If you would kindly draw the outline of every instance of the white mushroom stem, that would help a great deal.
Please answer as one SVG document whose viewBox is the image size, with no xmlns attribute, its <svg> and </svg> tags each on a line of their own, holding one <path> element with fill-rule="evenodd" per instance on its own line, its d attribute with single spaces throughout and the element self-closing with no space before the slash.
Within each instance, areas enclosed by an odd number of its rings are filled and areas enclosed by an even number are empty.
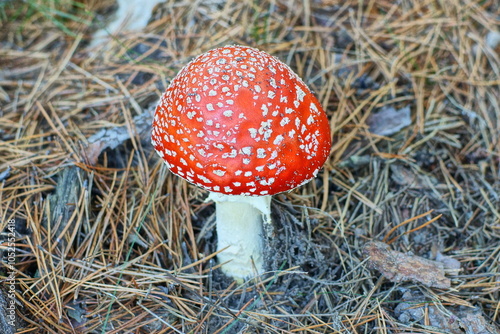
<svg viewBox="0 0 500 334">
<path fill-rule="evenodd" d="M 232 195 L 228 195 L 217 193 L 210 193 L 208 199 L 216 202 L 216 225 L 218 240 L 218 250 L 221 251 L 218 255 L 218 261 L 222 264 L 221 269 L 226 275 L 231 277 L 240 282 L 257 274 L 261 274 L 264 270 L 263 251 L 263 223 L 271 223 L 270 208 L 271 196 L 252 197 L 248 196 Z"/>
</svg>

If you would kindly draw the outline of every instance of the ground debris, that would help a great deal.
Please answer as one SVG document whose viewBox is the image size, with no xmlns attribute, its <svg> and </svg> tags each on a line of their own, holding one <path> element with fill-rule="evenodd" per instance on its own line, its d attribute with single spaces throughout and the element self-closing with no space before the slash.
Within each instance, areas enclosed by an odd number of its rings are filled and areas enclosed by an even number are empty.
<svg viewBox="0 0 500 334">
<path fill-rule="evenodd" d="M 398 282 L 409 281 L 422 283 L 426 286 L 446 289 L 450 287 L 450 280 L 444 276 L 444 267 L 442 263 L 430 260 L 414 255 L 409 255 L 396 251 L 390 250 L 388 245 L 382 242 L 372 241 L 364 245 L 363 252 L 364 257 L 368 259 L 367 266 L 378 271 L 392 282 Z"/>
<path fill-rule="evenodd" d="M 401 186 L 409 187 L 412 189 L 425 189 L 437 187 L 439 183 L 434 176 L 416 172 L 412 168 L 408 168 L 398 164 L 391 164 L 390 167 L 391 175 L 391 179 L 397 184 Z"/>
<path fill-rule="evenodd" d="M 458 307 L 446 307 L 426 299 L 424 296 L 414 294 L 410 291 L 406 291 L 402 298 L 403 302 L 399 304 L 394 310 L 398 320 L 407 325 L 413 322 L 416 322 L 422 325 L 435 327 L 441 331 L 452 334 L 500 334 L 499 329 L 485 319 L 480 309 L 462 306 Z"/>
<path fill-rule="evenodd" d="M 152 111 L 145 111 L 145 112 L 133 118 L 133 124 L 132 129 L 128 126 L 120 126 L 108 129 L 103 129 L 91 136 L 88 140 L 89 145 L 86 148 L 84 154 L 88 158 L 89 163 L 94 164 L 96 163 L 98 158 L 103 151 L 109 148 L 114 149 L 125 142 L 127 140 L 129 140 L 134 133 L 131 133 L 131 130 L 137 133 L 142 141 L 149 141 L 150 135 L 150 129 L 152 121 Z"/>
<path fill-rule="evenodd" d="M 442 254 L 442 253 L 438 251 L 436 255 L 435 260 L 443 264 L 445 272 L 454 274 L 458 274 L 461 269 L 461 265 L 459 261 L 449 256 L 446 256 Z"/>
<path fill-rule="evenodd" d="M 384 136 L 388 136 L 392 135 L 396 133 L 405 127 L 411 125 L 410 107 L 407 106 L 398 110 L 392 107 L 384 107 L 378 112 L 371 114 L 366 121 L 371 133 L 378 135 Z"/>
</svg>

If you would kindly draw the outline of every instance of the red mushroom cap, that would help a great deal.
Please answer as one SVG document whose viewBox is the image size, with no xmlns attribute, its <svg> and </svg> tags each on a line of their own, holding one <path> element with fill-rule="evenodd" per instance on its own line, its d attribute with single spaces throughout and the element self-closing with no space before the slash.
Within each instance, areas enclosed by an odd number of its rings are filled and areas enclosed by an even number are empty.
<svg viewBox="0 0 500 334">
<path fill-rule="evenodd" d="M 192 183 L 210 191 L 232 195 L 245 195 L 252 196 L 271 195 L 298 187 L 315 176 L 329 155 L 331 143 L 328 119 L 319 102 L 300 78 L 285 64 L 268 54 L 253 48 L 241 46 L 227 46 L 209 51 L 197 57 L 179 72 L 163 95 L 156 109 L 153 124 L 152 143 L 157 152 L 166 162 L 172 172 Z"/>
</svg>

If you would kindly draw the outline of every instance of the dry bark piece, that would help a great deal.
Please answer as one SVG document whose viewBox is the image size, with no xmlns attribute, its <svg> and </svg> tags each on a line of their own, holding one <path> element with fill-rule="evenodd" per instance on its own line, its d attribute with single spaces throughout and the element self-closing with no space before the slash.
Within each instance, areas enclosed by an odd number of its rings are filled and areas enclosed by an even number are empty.
<svg viewBox="0 0 500 334">
<path fill-rule="evenodd" d="M 398 282 L 409 281 L 422 283 L 426 286 L 446 289 L 450 287 L 450 280 L 444 276 L 444 268 L 442 263 L 430 260 L 414 255 L 409 255 L 399 252 L 391 250 L 387 244 L 380 242 L 372 241 L 364 245 L 363 252 L 364 257 L 369 259 L 367 263 L 369 268 L 374 269 L 382 273 L 383 276 L 394 282 Z"/>
<path fill-rule="evenodd" d="M 61 170 L 58 174 L 58 179 L 56 188 L 54 192 L 48 196 L 50 207 L 50 217 L 48 214 L 43 221 L 43 226 L 51 230 L 55 239 L 53 242 L 57 243 L 57 247 L 63 255 L 68 252 L 67 245 L 68 241 L 74 233 L 74 231 L 79 225 L 73 214 L 76 209 L 82 190 L 82 186 L 86 173 L 79 168 L 73 166 Z"/>
</svg>

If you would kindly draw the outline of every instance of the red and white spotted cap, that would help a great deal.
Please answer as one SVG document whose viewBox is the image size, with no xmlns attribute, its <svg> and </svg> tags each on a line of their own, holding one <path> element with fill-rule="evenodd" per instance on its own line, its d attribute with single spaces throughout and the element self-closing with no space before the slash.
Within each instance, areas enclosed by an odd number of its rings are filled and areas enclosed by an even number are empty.
<svg viewBox="0 0 500 334">
<path fill-rule="evenodd" d="M 172 172 L 192 183 L 210 191 L 231 195 L 263 196 L 287 191 L 304 184 L 316 175 L 328 157 L 331 145 L 329 123 L 326 115 L 319 102 L 300 78 L 285 64 L 267 53 L 246 46 L 227 46 L 209 51 L 197 57 L 179 72 L 161 98 L 154 116 L 152 135 L 152 144 Z"/>
</svg>

